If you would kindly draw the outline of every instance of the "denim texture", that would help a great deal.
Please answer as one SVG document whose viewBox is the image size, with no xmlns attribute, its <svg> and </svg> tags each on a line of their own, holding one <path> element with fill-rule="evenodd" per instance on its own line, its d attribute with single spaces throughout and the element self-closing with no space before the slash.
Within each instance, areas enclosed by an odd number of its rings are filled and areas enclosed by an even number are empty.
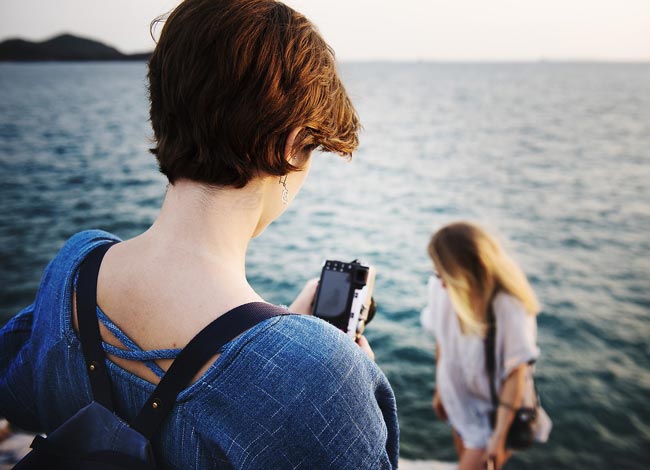
<svg viewBox="0 0 650 470">
<path fill-rule="evenodd" d="M 324 321 L 309 316 L 287 315 L 262 322 L 225 346 L 221 356 L 199 380 L 181 392 L 171 413 L 152 442 L 158 464 L 166 468 L 325 469 L 397 469 L 399 431 L 394 394 L 384 374 L 349 338 Z M 74 279 L 80 262 L 96 246 L 118 238 L 104 231 L 93 230 L 78 233 L 67 242 L 45 270 L 34 303 L 12 318 L 0 332 L 0 414 L 17 426 L 39 432 L 50 432 L 92 400 L 80 343 L 71 320 L 71 302 Z M 107 360 L 118 414 L 128 421 L 135 416 L 154 389 L 153 385 Z"/>
</svg>

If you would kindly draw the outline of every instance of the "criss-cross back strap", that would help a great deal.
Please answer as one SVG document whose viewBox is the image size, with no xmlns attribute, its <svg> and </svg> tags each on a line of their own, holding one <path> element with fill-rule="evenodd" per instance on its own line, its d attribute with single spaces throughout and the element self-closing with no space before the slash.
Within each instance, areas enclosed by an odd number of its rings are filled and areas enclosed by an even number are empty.
<svg viewBox="0 0 650 470">
<path fill-rule="evenodd" d="M 171 410 L 179 393 L 188 386 L 192 379 L 199 371 L 218 351 L 221 347 L 247 330 L 267 319 L 288 313 L 284 308 L 262 302 L 251 302 L 237 307 L 222 315 L 204 328 L 182 349 L 141 410 L 131 423 L 132 427 L 150 440 Z M 114 410 L 109 377 L 105 365 L 106 356 L 102 346 L 96 309 L 96 289 L 98 272 L 103 257 L 113 243 L 109 243 L 94 249 L 87 257 L 81 267 L 77 288 L 77 308 L 81 340 L 94 399 L 109 409 Z"/>
</svg>

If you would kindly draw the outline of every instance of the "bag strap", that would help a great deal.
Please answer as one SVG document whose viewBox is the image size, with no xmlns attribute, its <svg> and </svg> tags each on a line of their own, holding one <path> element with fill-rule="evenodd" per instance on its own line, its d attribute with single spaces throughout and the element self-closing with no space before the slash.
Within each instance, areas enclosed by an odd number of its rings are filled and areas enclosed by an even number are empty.
<svg viewBox="0 0 650 470">
<path fill-rule="evenodd" d="M 495 381 L 496 358 L 495 353 L 496 329 L 496 321 L 492 304 L 494 296 L 492 296 L 488 304 L 487 313 L 487 328 L 486 337 L 484 342 L 485 348 L 485 354 L 486 366 L 488 373 L 491 397 L 494 408 L 496 410 L 499 402 L 496 390 Z"/>
<path fill-rule="evenodd" d="M 84 357 L 94 400 L 114 412 L 114 404 L 111 389 L 111 384 L 105 362 L 106 358 L 102 343 L 96 311 L 97 281 L 100 266 L 105 254 L 116 242 L 110 242 L 93 249 L 86 257 L 81 265 L 76 290 L 76 304 L 79 333 Z"/>
<path fill-rule="evenodd" d="M 251 302 L 234 308 L 213 321 L 204 328 L 184 347 L 176 358 L 130 426 L 150 440 L 171 410 L 179 393 L 188 386 L 191 380 L 207 362 L 222 346 L 262 321 L 281 315 L 289 314 L 286 310 L 274 305 L 262 302 Z M 110 380 L 105 365 L 106 356 L 103 349 L 96 309 L 96 298 L 97 278 L 101 262 L 106 252 L 116 242 L 111 242 L 94 249 L 86 258 L 81 266 L 77 287 L 77 311 L 82 347 L 91 383 L 94 400 L 114 411 Z"/>
<path fill-rule="evenodd" d="M 288 314 L 285 310 L 279 307 L 262 302 L 253 302 L 238 306 L 219 317 L 204 328 L 185 346 L 173 362 L 136 418 L 131 423 L 131 427 L 150 439 L 171 410 L 179 393 L 189 384 L 191 380 L 205 364 L 225 344 L 262 321 L 279 315 Z"/>
</svg>

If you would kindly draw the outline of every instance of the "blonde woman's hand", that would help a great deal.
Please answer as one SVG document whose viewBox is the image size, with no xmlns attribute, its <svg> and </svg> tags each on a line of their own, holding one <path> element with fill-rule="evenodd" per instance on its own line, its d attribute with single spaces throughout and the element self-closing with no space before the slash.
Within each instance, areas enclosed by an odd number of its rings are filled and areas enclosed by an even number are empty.
<svg viewBox="0 0 650 470">
<path fill-rule="evenodd" d="M 509 455 L 505 448 L 505 437 L 497 435 L 496 433 L 493 433 L 487 445 L 484 457 L 486 463 L 491 459 L 494 460 L 496 470 L 501 469 L 503 464 Z"/>
<path fill-rule="evenodd" d="M 319 278 L 313 278 L 307 282 L 292 304 L 288 307 L 290 312 L 308 315 L 311 315 L 316 292 L 319 282 Z"/>
<path fill-rule="evenodd" d="M 441 399 L 437 390 L 434 393 L 433 400 L 432 402 L 434 411 L 437 417 L 441 420 L 447 422 L 448 418 L 447 414 Z"/>
</svg>

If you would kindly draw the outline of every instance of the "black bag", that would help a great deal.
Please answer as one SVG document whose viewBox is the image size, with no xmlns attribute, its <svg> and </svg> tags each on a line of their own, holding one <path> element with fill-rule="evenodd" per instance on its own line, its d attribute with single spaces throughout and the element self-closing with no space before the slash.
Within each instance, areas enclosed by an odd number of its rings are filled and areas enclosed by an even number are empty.
<svg viewBox="0 0 650 470">
<path fill-rule="evenodd" d="M 37 435 L 31 446 L 33 450 L 22 459 L 14 468 L 19 470 L 32 469 L 74 469 L 87 470 L 156 469 L 150 440 L 171 410 L 178 395 L 220 347 L 263 320 L 285 313 L 281 308 L 263 303 L 252 303 L 239 306 L 216 319 L 195 336 L 176 358 L 142 409 L 130 424 L 121 419 L 114 411 L 110 380 L 105 363 L 106 357 L 103 350 L 96 312 L 96 285 L 100 264 L 106 252 L 115 243 L 107 243 L 93 250 L 86 258 L 81 266 L 77 287 L 77 312 L 81 342 L 94 400 L 50 433 L 47 438 Z"/>
<path fill-rule="evenodd" d="M 537 418 L 537 405 L 539 402 L 536 389 L 535 390 L 536 405 L 533 407 L 521 407 L 514 410 L 514 417 L 507 434 L 506 443 L 506 448 L 510 449 L 519 450 L 525 449 L 531 447 L 534 442 L 534 429 Z M 491 301 L 488 308 L 488 327 L 485 342 L 485 346 L 486 366 L 489 380 L 491 397 L 494 408 L 490 413 L 490 423 L 493 430 L 495 427 L 499 401 L 495 386 L 495 369 L 496 359 L 495 354 L 496 322 Z"/>
</svg>

